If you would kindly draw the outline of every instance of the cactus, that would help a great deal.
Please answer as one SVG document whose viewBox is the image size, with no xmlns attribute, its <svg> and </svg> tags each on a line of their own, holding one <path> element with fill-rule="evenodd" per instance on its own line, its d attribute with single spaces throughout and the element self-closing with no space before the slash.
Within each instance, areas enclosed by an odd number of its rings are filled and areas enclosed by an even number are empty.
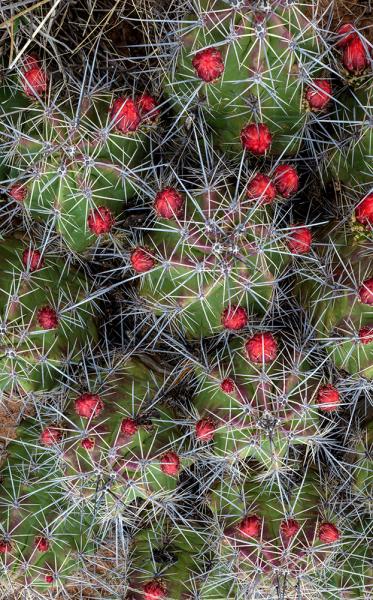
<svg viewBox="0 0 373 600">
<path fill-rule="evenodd" d="M 1 389 L 12 394 L 51 389 L 60 382 L 66 364 L 79 360 L 84 349 L 94 348 L 97 340 L 97 330 L 94 316 L 98 314 L 98 309 L 94 300 L 86 301 L 91 287 L 85 276 L 77 272 L 64 261 L 44 253 L 44 248 L 39 249 L 26 241 L 7 238 L 0 243 L 1 269 L 0 275 L 2 358 L 1 356 L 0 383 Z"/>
<path fill-rule="evenodd" d="M 9 172 L 2 185 L 8 188 L 9 201 L 21 206 L 25 216 L 45 223 L 47 228 L 46 239 L 55 231 L 61 236 L 68 248 L 79 253 L 105 240 L 113 229 L 118 215 L 122 212 L 125 205 L 141 187 L 150 145 L 150 137 L 159 112 L 150 96 L 144 95 L 133 98 L 128 92 L 119 96 L 111 92 L 93 91 L 76 100 L 72 98 L 58 105 L 58 95 L 39 102 L 39 96 L 34 92 L 31 105 L 19 110 L 18 103 L 20 92 L 15 97 L 13 106 L 8 102 L 2 113 L 5 120 L 4 134 L 6 141 L 6 151 L 0 159 L 3 168 L 8 168 Z M 7 117 L 12 108 L 17 111 L 17 122 Z"/>
<path fill-rule="evenodd" d="M 229 350 L 211 357 L 207 364 L 196 368 L 196 394 L 193 399 L 193 418 L 195 422 L 194 434 L 197 442 L 204 448 L 210 465 L 214 458 L 219 462 L 223 460 L 230 462 L 238 459 L 251 459 L 257 464 L 263 475 L 272 476 L 287 469 L 293 469 L 300 456 L 303 461 L 303 450 L 313 451 L 314 444 L 322 445 L 323 434 L 320 425 L 320 416 L 337 412 L 343 404 L 343 398 L 336 387 L 324 380 L 314 367 L 306 348 L 302 348 L 276 333 L 260 330 L 243 337 L 237 337 L 229 342 Z"/>
<path fill-rule="evenodd" d="M 324 73 L 323 56 L 325 44 L 319 30 L 312 6 L 274 1 L 257 7 L 241 2 L 230 6 L 222 0 L 201 0 L 193 5 L 192 13 L 180 19 L 174 33 L 174 45 L 170 68 L 166 65 L 164 89 L 178 118 L 196 114 L 211 127 L 216 145 L 235 155 L 243 149 L 255 155 L 270 153 L 278 155 L 299 153 L 307 136 L 307 130 L 317 113 L 326 109 L 332 96 L 331 84 Z"/>
<path fill-rule="evenodd" d="M 373 298 L 372 260 L 364 244 L 358 242 L 349 228 L 345 231 L 330 227 L 320 233 L 321 239 L 328 240 L 321 252 L 319 263 L 315 263 L 307 276 L 308 282 L 304 279 L 306 268 L 302 273 L 298 288 L 298 293 L 302 303 L 307 307 L 316 331 L 316 335 L 337 367 L 346 371 L 356 377 L 361 376 L 371 379 L 373 375 L 373 312 L 372 308 Z"/>
<path fill-rule="evenodd" d="M 272 177 L 260 173 L 241 177 L 245 190 L 239 190 L 240 180 L 230 186 L 229 174 L 217 165 L 208 178 L 210 157 L 193 174 L 194 180 L 198 177 L 200 181 L 188 189 L 178 186 L 165 186 L 155 194 L 152 208 L 156 218 L 155 223 L 140 227 L 139 243 L 133 246 L 130 256 L 131 276 L 139 280 L 140 309 L 143 313 L 150 312 L 160 317 L 159 326 L 171 324 L 176 331 L 190 338 L 209 335 L 231 329 L 242 329 L 255 316 L 264 316 L 271 308 L 272 302 L 281 297 L 280 281 L 286 277 L 285 268 L 291 253 L 288 243 L 291 233 L 280 215 L 275 199 L 280 199 L 276 184 L 280 186 L 283 195 L 292 196 L 298 187 L 297 171 L 288 165 L 291 178 L 284 181 L 284 173 L 273 173 Z"/>
</svg>

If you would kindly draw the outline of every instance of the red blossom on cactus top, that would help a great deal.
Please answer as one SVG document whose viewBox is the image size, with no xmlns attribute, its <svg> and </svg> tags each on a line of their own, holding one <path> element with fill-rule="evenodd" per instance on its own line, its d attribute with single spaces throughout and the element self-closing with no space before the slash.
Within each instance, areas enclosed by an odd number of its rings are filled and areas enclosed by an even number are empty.
<svg viewBox="0 0 373 600">
<path fill-rule="evenodd" d="M 5 540 L 0 540 L 0 554 L 4 554 L 11 551 L 12 547 L 10 542 Z"/>
<path fill-rule="evenodd" d="M 157 214 L 161 217 L 167 219 L 173 219 L 180 216 L 182 214 L 184 205 L 184 198 L 176 189 L 171 187 L 167 187 L 157 193 L 154 202 L 154 208 Z"/>
<path fill-rule="evenodd" d="M 46 583 L 51 583 L 55 580 L 54 579 L 53 575 L 48 575 L 47 573 L 44 578 Z"/>
<path fill-rule="evenodd" d="M 133 268 L 137 273 L 144 273 L 150 270 L 154 267 L 155 263 L 155 259 L 154 258 L 147 249 L 140 247 L 131 252 L 130 261 Z"/>
<path fill-rule="evenodd" d="M 215 430 L 215 425 L 211 419 L 207 418 L 203 418 L 198 421 L 195 426 L 195 430 L 196 438 L 201 441 L 206 442 L 212 441 L 214 436 Z"/>
<path fill-rule="evenodd" d="M 352 41 L 359 37 L 352 23 L 345 23 L 338 29 L 337 34 L 341 38 L 335 43 L 336 47 L 343 48 Z"/>
<path fill-rule="evenodd" d="M 361 302 L 368 305 L 373 305 L 373 278 L 371 278 L 364 281 L 363 282 L 359 290 L 359 297 Z"/>
<path fill-rule="evenodd" d="M 143 588 L 144 593 L 143 596 L 144 600 L 165 600 L 167 596 L 167 588 L 162 582 L 158 581 L 152 581 L 145 584 Z"/>
<path fill-rule="evenodd" d="M 263 155 L 270 149 L 272 142 L 272 136 L 268 127 L 262 123 L 257 124 L 249 124 L 242 129 L 240 136 L 243 148 L 255 155 Z"/>
<path fill-rule="evenodd" d="M 8 193 L 10 197 L 14 200 L 18 202 L 24 202 L 27 197 L 28 193 L 28 190 L 26 186 L 21 184 L 14 184 L 8 189 Z"/>
<path fill-rule="evenodd" d="M 125 435 L 132 436 L 137 432 L 138 428 L 138 427 L 134 419 L 130 418 L 124 418 L 121 423 L 121 433 Z"/>
<path fill-rule="evenodd" d="M 300 525 L 299 524 L 295 519 L 289 518 L 290 519 L 283 520 L 280 525 L 280 531 L 283 536 L 284 537 L 288 539 L 289 539 L 295 536 L 300 529 Z"/>
<path fill-rule="evenodd" d="M 207 48 L 198 52 L 197 52 L 192 61 L 192 64 L 197 76 L 205 82 L 210 83 L 218 79 L 224 71 L 224 63 L 222 54 L 217 48 Z"/>
<path fill-rule="evenodd" d="M 270 363 L 277 357 L 278 345 L 276 340 L 272 333 L 266 332 L 261 332 L 256 334 L 245 342 L 245 350 L 250 361 L 254 363 Z"/>
<path fill-rule="evenodd" d="M 325 522 L 320 524 L 319 531 L 319 537 L 320 541 L 328 544 L 336 542 L 340 539 L 340 533 L 337 527 L 333 523 Z"/>
<path fill-rule="evenodd" d="M 261 204 L 269 204 L 275 199 L 277 191 L 275 186 L 269 177 L 261 173 L 257 173 L 250 181 L 247 187 L 246 192 L 248 198 L 252 200 L 259 200 Z"/>
<path fill-rule="evenodd" d="M 83 417 L 88 419 L 97 417 L 101 413 L 104 408 L 104 404 L 100 396 L 96 394 L 84 393 L 77 398 L 74 405 L 75 411 L 79 416 Z"/>
<path fill-rule="evenodd" d="M 314 110 L 323 110 L 327 106 L 331 99 L 332 89 L 331 85 L 329 81 L 325 79 L 315 79 L 311 85 L 307 87 L 305 96 L 307 101 L 310 108 Z"/>
<path fill-rule="evenodd" d="M 38 66 L 32 68 L 23 74 L 21 82 L 22 87 L 24 92 L 28 97 L 35 98 L 45 93 L 47 89 L 47 84 L 48 82 L 47 75 L 44 69 Z"/>
<path fill-rule="evenodd" d="M 262 525 L 262 519 L 255 515 L 251 515 L 246 517 L 242 520 L 238 526 L 239 532 L 243 535 L 252 537 L 257 538 L 260 536 Z"/>
<path fill-rule="evenodd" d="M 106 206 L 102 206 L 92 210 L 89 215 L 87 221 L 88 226 L 91 232 L 98 236 L 110 232 L 115 221 L 114 217 L 110 210 Z"/>
<path fill-rule="evenodd" d="M 225 308 L 221 316 L 221 320 L 223 327 L 229 330 L 239 330 L 243 328 L 247 325 L 248 319 L 248 315 L 246 309 L 243 307 L 233 305 L 230 307 Z"/>
<path fill-rule="evenodd" d="M 110 119 L 114 122 L 116 129 L 123 133 L 133 132 L 137 130 L 141 122 L 141 118 L 139 110 L 135 101 L 130 98 L 120 97 L 114 101 L 110 114 Z"/>
<path fill-rule="evenodd" d="M 234 380 L 228 377 L 228 378 L 223 379 L 220 385 L 221 390 L 225 392 L 226 393 L 232 393 L 235 389 L 235 384 Z"/>
<path fill-rule="evenodd" d="M 361 328 L 358 333 L 360 342 L 365 345 L 368 344 L 373 343 L 373 325 L 371 326 L 366 326 Z"/>
<path fill-rule="evenodd" d="M 345 46 L 343 51 L 342 62 L 347 71 L 353 75 L 357 75 L 362 72 L 367 68 L 368 64 L 368 53 L 366 48 L 363 43 L 359 37 L 355 38 Z"/>
<path fill-rule="evenodd" d="M 38 551 L 40 552 L 44 552 L 48 551 L 49 547 L 49 542 L 47 538 L 41 536 L 37 536 L 35 539 L 35 545 Z"/>
<path fill-rule="evenodd" d="M 340 399 L 340 395 L 337 389 L 331 384 L 328 384 L 319 388 L 316 400 L 319 409 L 324 412 L 332 412 L 337 410 L 341 403 Z"/>
<path fill-rule="evenodd" d="M 40 443 L 45 446 L 52 446 L 60 442 L 62 438 L 62 432 L 58 429 L 55 427 L 47 427 L 41 432 L 40 439 Z"/>
<path fill-rule="evenodd" d="M 358 222 L 364 225 L 367 225 L 373 227 L 373 193 L 370 193 L 359 203 L 355 210 L 355 217 Z"/>
<path fill-rule="evenodd" d="M 95 438 L 91 437 L 87 437 L 89 438 L 84 438 L 81 442 L 82 447 L 86 449 L 87 450 L 92 450 L 95 446 Z"/>
<path fill-rule="evenodd" d="M 300 227 L 298 226 L 291 230 L 288 237 L 287 241 L 287 245 L 289 249 L 292 254 L 306 254 L 310 252 L 312 241 L 312 234 L 310 229 L 306 226 Z"/>
<path fill-rule="evenodd" d="M 30 273 L 40 269 L 44 266 L 44 261 L 41 254 L 38 250 L 28 248 L 24 250 L 22 257 L 22 261 L 24 266 L 29 269 Z"/>
<path fill-rule="evenodd" d="M 50 306 L 45 306 L 38 310 L 37 319 L 39 324 L 42 329 L 47 330 L 52 330 L 58 327 L 59 320 L 56 311 Z"/>
<path fill-rule="evenodd" d="M 145 93 L 137 98 L 137 105 L 142 119 L 148 120 L 152 122 L 156 121 L 160 114 L 160 110 L 157 107 L 156 100 L 150 95 Z"/>
<path fill-rule="evenodd" d="M 169 451 L 162 456 L 160 464 L 162 472 L 168 475 L 173 476 L 177 476 L 180 470 L 180 459 L 178 455 L 173 451 Z"/>
<path fill-rule="evenodd" d="M 287 199 L 291 197 L 298 191 L 299 187 L 299 177 L 296 169 L 290 165 L 284 164 L 276 167 L 274 171 L 274 184 L 278 193 L 283 197 Z"/>
</svg>

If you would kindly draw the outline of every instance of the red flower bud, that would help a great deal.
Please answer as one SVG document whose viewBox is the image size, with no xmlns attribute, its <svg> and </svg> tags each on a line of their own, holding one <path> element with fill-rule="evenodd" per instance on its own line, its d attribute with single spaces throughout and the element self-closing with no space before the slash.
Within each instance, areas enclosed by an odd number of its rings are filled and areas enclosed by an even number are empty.
<svg viewBox="0 0 373 600">
<path fill-rule="evenodd" d="M 259 200 L 261 204 L 269 204 L 275 199 L 276 195 L 276 187 L 272 182 L 269 177 L 261 173 L 257 173 L 250 181 L 247 187 L 246 193 L 248 198 L 252 200 Z"/>
<path fill-rule="evenodd" d="M 162 472 L 168 475 L 173 476 L 177 476 L 180 470 L 180 459 L 178 455 L 173 451 L 169 451 L 162 456 L 161 460 L 161 464 L 160 464 Z"/>
<path fill-rule="evenodd" d="M 174 219 L 182 214 L 184 205 L 184 199 L 182 195 L 174 188 L 168 187 L 158 192 L 155 198 L 154 204 L 154 208 L 157 214 L 161 217 L 168 219 Z"/>
<path fill-rule="evenodd" d="M 325 522 L 320 525 L 319 530 L 319 539 L 323 542 L 329 544 L 336 542 L 340 539 L 340 533 L 336 526 L 331 523 Z"/>
<path fill-rule="evenodd" d="M 356 75 L 364 71 L 368 65 L 368 52 L 360 38 L 356 38 L 346 45 L 343 51 L 342 61 L 345 68 L 352 74 Z"/>
<path fill-rule="evenodd" d="M 195 430 L 196 438 L 201 441 L 206 442 L 212 441 L 214 436 L 215 430 L 215 426 L 211 419 L 207 418 L 203 418 L 197 422 L 195 426 Z"/>
<path fill-rule="evenodd" d="M 331 384 L 328 384 L 319 388 L 317 397 L 316 402 L 320 410 L 324 412 L 332 412 L 338 409 L 340 405 L 340 395 L 337 389 Z"/>
<path fill-rule="evenodd" d="M 245 343 L 245 350 L 250 361 L 254 363 L 271 363 L 277 356 L 278 346 L 275 338 L 270 332 L 262 332 L 256 334 Z"/>
<path fill-rule="evenodd" d="M 359 290 L 359 297 L 361 302 L 368 305 L 373 305 L 373 278 L 372 278 L 365 280 L 362 284 Z"/>
<path fill-rule="evenodd" d="M 257 538 L 260 536 L 262 525 L 262 519 L 255 515 L 251 515 L 244 518 L 241 522 L 238 527 L 239 532 L 243 535 L 252 537 Z"/>
<path fill-rule="evenodd" d="M 238 330 L 243 328 L 247 325 L 248 319 L 248 315 L 246 309 L 243 307 L 233 305 L 225 309 L 222 314 L 221 320 L 223 327 L 229 330 Z"/>
<path fill-rule="evenodd" d="M 373 227 L 373 193 L 370 193 L 358 204 L 355 210 L 355 217 L 358 222 L 364 225 L 367 225 Z"/>
<path fill-rule="evenodd" d="M 74 405 L 75 411 L 79 416 L 83 417 L 88 419 L 97 417 L 101 413 L 104 408 L 104 404 L 100 396 L 96 394 L 84 393 L 77 398 Z"/>
<path fill-rule="evenodd" d="M 324 109 L 327 106 L 331 99 L 332 89 L 331 85 L 329 81 L 325 79 L 315 79 L 312 83 L 312 85 L 307 87 L 306 92 L 306 99 L 308 103 L 310 108 L 316 111 Z"/>
<path fill-rule="evenodd" d="M 137 130 L 141 121 L 141 117 L 136 104 L 131 98 L 120 97 L 115 100 L 111 109 L 110 115 L 110 119 L 114 122 L 116 129 L 123 133 L 133 132 Z"/>
<path fill-rule="evenodd" d="M 307 227 L 301 227 L 297 226 L 289 232 L 289 236 L 287 240 L 287 244 L 289 249 L 292 254 L 306 254 L 310 252 L 312 241 L 312 235 L 311 230 Z"/>
<path fill-rule="evenodd" d="M 294 195 L 298 191 L 299 185 L 299 177 L 297 172 L 295 168 L 287 164 L 279 165 L 274 171 L 274 184 L 278 193 L 283 197 L 287 199 Z"/>
<path fill-rule="evenodd" d="M 42 329 L 47 330 L 52 330 L 57 328 L 59 320 L 56 311 L 52 307 L 48 306 L 44 306 L 38 311 L 37 315 L 37 319 L 39 324 Z"/>
<path fill-rule="evenodd" d="M 224 63 L 222 54 L 218 49 L 209 47 L 196 53 L 192 61 L 192 64 L 195 70 L 197 76 L 205 82 L 210 83 L 218 79 L 224 71 Z"/>
<path fill-rule="evenodd" d="M 110 210 L 106 206 L 102 206 L 90 211 L 89 215 L 87 220 L 88 226 L 91 232 L 97 235 L 105 234 L 110 232 L 115 220 Z"/>
<path fill-rule="evenodd" d="M 240 136 L 243 149 L 248 151 L 255 155 L 263 155 L 270 149 L 272 142 L 272 136 L 269 129 L 265 124 L 260 123 L 258 124 L 249 124 L 242 129 Z"/>
</svg>

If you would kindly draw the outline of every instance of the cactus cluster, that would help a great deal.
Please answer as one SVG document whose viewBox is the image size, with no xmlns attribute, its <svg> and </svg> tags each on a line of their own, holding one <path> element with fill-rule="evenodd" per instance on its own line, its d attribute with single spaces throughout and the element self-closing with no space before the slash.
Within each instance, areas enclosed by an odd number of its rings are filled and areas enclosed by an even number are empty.
<svg viewBox="0 0 373 600">
<path fill-rule="evenodd" d="M 21 1 L 4 10 L 4 36 L 0 42 L 0 419 L 0 599 L 214 600 L 368 600 L 372 592 L 372 476 L 373 298 L 372 47 L 369 33 L 357 22 L 338 22 L 336 5 L 296 0 L 202 0 L 108 4 L 103 0 L 50 8 Z"/>
</svg>

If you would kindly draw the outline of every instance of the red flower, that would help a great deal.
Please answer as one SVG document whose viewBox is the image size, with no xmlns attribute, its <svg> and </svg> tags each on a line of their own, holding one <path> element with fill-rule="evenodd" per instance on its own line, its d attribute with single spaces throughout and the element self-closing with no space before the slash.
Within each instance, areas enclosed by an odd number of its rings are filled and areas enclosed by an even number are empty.
<svg viewBox="0 0 373 600">
<path fill-rule="evenodd" d="M 35 539 L 35 543 L 37 550 L 41 552 L 45 552 L 48 551 L 49 547 L 49 542 L 47 538 L 41 536 L 37 536 Z"/>
<path fill-rule="evenodd" d="M 317 397 L 316 402 L 320 410 L 324 412 L 332 412 L 336 410 L 340 405 L 340 395 L 337 389 L 331 384 L 327 384 L 327 385 L 320 387 L 318 393 Z"/>
<path fill-rule="evenodd" d="M 222 54 L 217 48 L 207 48 L 206 49 L 196 53 L 192 61 L 192 64 L 198 77 L 208 84 L 219 78 L 224 71 L 224 63 Z"/>
<path fill-rule="evenodd" d="M 148 120 L 152 122 L 156 121 L 160 114 L 160 110 L 156 108 L 156 101 L 151 95 L 144 93 L 137 100 L 137 105 L 142 119 Z"/>
<path fill-rule="evenodd" d="M 116 129 L 123 133 L 133 132 L 137 130 L 141 121 L 140 113 L 136 104 L 131 98 L 120 97 L 115 100 L 111 109 L 110 118 L 115 124 Z"/>
<path fill-rule="evenodd" d="M 48 446 L 52 446 L 60 442 L 62 438 L 62 432 L 55 427 L 46 427 L 42 432 L 40 436 L 40 443 L 43 445 Z"/>
<path fill-rule="evenodd" d="M 180 216 L 183 212 L 184 200 L 183 196 L 174 188 L 168 187 L 158 192 L 155 198 L 154 204 L 154 208 L 157 214 L 161 217 L 168 219 L 173 219 Z"/>
<path fill-rule="evenodd" d="M 26 199 L 28 194 L 28 190 L 26 186 L 24 185 L 18 184 L 14 184 L 8 189 L 8 193 L 10 197 L 14 200 L 18 202 L 22 202 Z"/>
<path fill-rule="evenodd" d="M 299 177 L 296 169 L 290 165 L 285 164 L 283 165 L 279 165 L 274 171 L 274 184 L 277 191 L 281 196 L 287 199 L 294 195 L 298 191 L 299 185 Z"/>
<path fill-rule="evenodd" d="M 343 51 L 342 61 L 345 68 L 352 74 L 356 75 L 364 71 L 368 64 L 368 55 L 367 50 L 359 37 L 354 39 L 346 45 Z"/>
<path fill-rule="evenodd" d="M 222 314 L 221 320 L 222 324 L 226 329 L 231 330 L 239 330 L 243 328 L 247 325 L 248 319 L 248 315 L 246 309 L 243 307 L 233 305 L 225 309 Z"/>
<path fill-rule="evenodd" d="M 331 99 L 332 88 L 330 82 L 325 79 L 315 79 L 312 83 L 312 85 L 307 87 L 306 92 L 306 99 L 311 109 L 316 110 L 321 110 L 325 108 Z"/>
<path fill-rule="evenodd" d="M 336 526 L 331 523 L 325 522 L 320 525 L 319 530 L 319 539 L 323 542 L 329 544 L 336 542 L 340 539 L 340 533 Z"/>
<path fill-rule="evenodd" d="M 294 519 L 290 518 L 289 519 L 283 520 L 280 525 L 280 531 L 283 536 L 284 537 L 288 539 L 292 538 L 296 535 L 300 528 L 300 527 L 299 523 Z"/>
<path fill-rule="evenodd" d="M 262 519 L 255 515 L 251 515 L 244 518 L 241 522 L 238 527 L 239 532 L 243 535 L 252 537 L 257 538 L 260 536 L 262 525 Z"/>
<path fill-rule="evenodd" d="M 95 446 L 95 438 L 91 437 L 87 437 L 89 438 L 84 438 L 81 442 L 82 447 L 86 449 L 87 450 L 92 450 Z"/>
<path fill-rule="evenodd" d="M 272 182 L 269 177 L 261 173 L 257 173 L 250 181 L 247 188 L 246 193 L 248 198 L 252 200 L 259 200 L 261 204 L 269 204 L 275 199 L 277 191 L 275 186 Z"/>
<path fill-rule="evenodd" d="M 361 302 L 368 305 L 373 305 L 373 278 L 372 278 L 365 280 L 362 284 L 359 290 L 359 297 Z"/>
<path fill-rule="evenodd" d="M 232 393 L 235 389 L 235 383 L 233 379 L 229 378 L 226 378 L 221 382 L 220 386 L 221 390 L 225 392 L 226 393 Z"/>
<path fill-rule="evenodd" d="M 43 267 L 44 265 L 44 261 L 41 254 L 38 250 L 34 250 L 28 248 L 23 251 L 22 260 L 23 264 L 31 273 Z"/>
<path fill-rule="evenodd" d="M 278 346 L 275 338 L 270 332 L 261 332 L 256 334 L 245 343 L 245 349 L 250 361 L 254 363 L 271 363 L 277 356 Z"/>
<path fill-rule="evenodd" d="M 135 434 L 137 432 L 138 428 L 138 427 L 134 419 L 130 418 L 126 418 L 122 420 L 121 427 L 121 432 L 125 435 L 131 436 Z"/>
<path fill-rule="evenodd" d="M 373 226 L 373 193 L 370 193 L 359 203 L 355 210 L 355 217 L 358 222 L 364 225 Z"/>
<path fill-rule="evenodd" d="M 311 230 L 307 227 L 300 227 L 298 226 L 290 231 L 289 236 L 287 240 L 287 244 L 289 249 L 292 254 L 306 254 L 310 252 L 312 241 L 312 235 Z"/>
<path fill-rule="evenodd" d="M 215 426 L 211 419 L 207 418 L 203 418 L 197 422 L 195 426 L 195 430 L 196 438 L 201 441 L 206 442 L 212 441 L 214 436 L 215 430 Z"/>
<path fill-rule="evenodd" d="M 114 217 L 109 209 L 104 206 L 102 206 L 90 211 L 87 221 L 90 231 L 96 235 L 100 235 L 102 234 L 109 233 L 115 221 Z"/>
<path fill-rule="evenodd" d="M 180 470 L 180 458 L 174 451 L 170 451 L 166 453 L 161 457 L 161 462 L 160 464 L 162 472 L 168 475 L 173 476 L 177 476 Z"/>
<path fill-rule="evenodd" d="M 150 270 L 154 267 L 155 263 L 155 259 L 149 252 L 149 251 L 144 248 L 138 247 L 131 253 L 130 260 L 132 266 L 134 270 L 138 273 L 144 273 Z"/>
<path fill-rule="evenodd" d="M 84 393 L 78 397 L 75 401 L 75 412 L 80 416 L 86 418 L 93 418 L 97 417 L 101 413 L 104 408 L 104 404 L 100 396 L 96 394 Z"/>
<path fill-rule="evenodd" d="M 59 320 L 56 311 L 50 306 L 45 306 L 38 310 L 37 319 L 39 324 L 42 329 L 47 330 L 52 330 L 57 328 Z"/>
<path fill-rule="evenodd" d="M 240 135 L 243 148 L 256 155 L 263 155 L 270 149 L 272 142 L 272 136 L 267 125 L 261 123 L 259 124 L 249 124 L 243 128 Z"/>
<path fill-rule="evenodd" d="M 368 344 L 373 343 L 373 326 L 365 326 L 360 329 L 358 334 L 359 336 L 360 341 L 363 345 Z"/>
<path fill-rule="evenodd" d="M 35 98 L 41 95 L 46 92 L 47 88 L 47 75 L 45 71 L 41 67 L 37 66 L 25 72 L 22 78 L 21 83 L 24 93 L 31 98 Z"/>
<path fill-rule="evenodd" d="M 358 38 L 358 35 L 355 30 L 353 24 L 349 23 L 345 23 L 339 28 L 337 34 L 342 38 L 336 43 L 336 47 L 343 48 L 352 41 Z"/>
</svg>

